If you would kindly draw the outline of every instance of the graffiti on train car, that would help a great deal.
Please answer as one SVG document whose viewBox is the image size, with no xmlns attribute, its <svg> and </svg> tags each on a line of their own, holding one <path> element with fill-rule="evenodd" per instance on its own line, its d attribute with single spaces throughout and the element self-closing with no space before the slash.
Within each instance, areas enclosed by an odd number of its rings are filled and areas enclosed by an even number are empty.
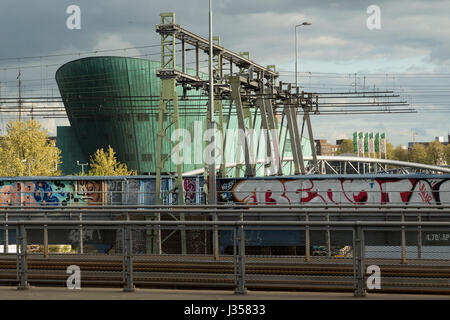
<svg viewBox="0 0 450 320">
<path fill-rule="evenodd" d="M 355 179 L 340 178 L 336 179 L 228 179 L 220 180 L 218 184 L 218 202 L 231 202 L 274 205 L 279 204 L 325 204 L 329 205 L 352 204 L 359 206 L 369 204 L 413 204 L 438 205 L 450 203 L 450 179 L 406 178 L 408 179 L 394 178 Z"/>
</svg>

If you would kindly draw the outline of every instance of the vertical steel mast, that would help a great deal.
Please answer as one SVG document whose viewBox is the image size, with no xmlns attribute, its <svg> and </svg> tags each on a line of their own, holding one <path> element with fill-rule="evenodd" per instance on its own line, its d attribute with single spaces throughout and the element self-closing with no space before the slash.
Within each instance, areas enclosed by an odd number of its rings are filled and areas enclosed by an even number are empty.
<svg viewBox="0 0 450 320">
<path fill-rule="evenodd" d="M 213 59 L 214 55 L 213 50 L 213 30 L 212 7 L 212 0 L 209 0 L 209 111 L 209 119 L 208 128 L 212 134 L 210 142 L 213 146 L 211 153 L 211 157 L 209 160 L 208 191 L 208 204 L 216 204 L 216 192 L 215 154 L 215 141 L 214 132 L 215 128 L 214 109 L 214 90 L 213 67 Z"/>
</svg>

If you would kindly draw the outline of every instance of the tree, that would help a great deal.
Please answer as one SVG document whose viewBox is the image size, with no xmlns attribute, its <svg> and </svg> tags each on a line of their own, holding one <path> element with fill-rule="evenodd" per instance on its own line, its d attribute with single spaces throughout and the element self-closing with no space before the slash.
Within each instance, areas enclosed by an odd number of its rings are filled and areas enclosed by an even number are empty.
<svg viewBox="0 0 450 320">
<path fill-rule="evenodd" d="M 414 144 L 414 145 L 410 152 L 410 161 L 413 162 L 427 164 L 429 164 L 429 159 L 425 146 L 421 144 Z"/>
<path fill-rule="evenodd" d="M 393 151 L 393 159 L 395 160 L 404 161 L 408 161 L 408 150 L 403 148 L 401 145 L 398 145 Z"/>
<path fill-rule="evenodd" d="M 7 126 L 7 134 L 0 141 L 0 176 L 52 176 L 61 175 L 61 171 L 56 169 L 61 162 L 60 150 L 51 142 L 47 131 L 41 128 L 41 124 L 35 120 L 29 120 L 25 122 L 21 121 L 10 121 Z"/>
<path fill-rule="evenodd" d="M 446 148 L 446 159 L 447 165 L 450 165 L 450 143 L 449 143 Z"/>
<path fill-rule="evenodd" d="M 388 159 L 393 159 L 394 155 L 394 147 L 392 143 L 388 140 L 386 138 L 386 154 L 387 152 L 386 157 Z"/>
<path fill-rule="evenodd" d="M 430 164 L 437 165 L 442 165 L 445 160 L 446 154 L 445 146 L 440 142 L 438 141 L 434 141 L 430 143 L 429 143 L 426 149 L 426 150 L 428 157 L 428 161 Z"/>
<path fill-rule="evenodd" d="M 90 156 L 90 166 L 89 175 L 94 176 L 120 176 L 137 175 L 137 172 L 133 170 L 128 170 L 127 166 L 117 161 L 114 150 L 111 146 L 108 146 L 108 150 L 106 153 L 102 148 L 97 150 L 94 155 L 94 157 Z"/>
<path fill-rule="evenodd" d="M 337 154 L 345 154 L 349 153 L 354 154 L 354 147 L 353 140 L 348 139 L 344 139 L 339 147 L 339 148 L 336 153 Z"/>
</svg>

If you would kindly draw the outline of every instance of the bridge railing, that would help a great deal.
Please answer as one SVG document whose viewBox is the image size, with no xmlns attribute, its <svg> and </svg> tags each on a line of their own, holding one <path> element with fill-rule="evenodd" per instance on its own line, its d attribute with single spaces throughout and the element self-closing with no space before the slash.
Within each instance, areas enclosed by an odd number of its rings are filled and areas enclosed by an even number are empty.
<svg viewBox="0 0 450 320">
<path fill-rule="evenodd" d="M 23 220 L 0 222 L 0 226 L 16 230 L 17 244 L 16 251 L 0 256 L 5 265 L 12 264 L 8 257 L 16 257 L 16 277 L 1 272 L 2 282 L 16 282 L 20 289 L 29 288 L 29 282 L 39 282 L 36 273 L 46 269 L 45 264 L 54 261 L 60 270 L 62 262 L 73 264 L 82 260 L 79 255 L 51 254 L 47 257 L 31 253 L 29 237 L 35 230 L 87 229 L 114 230 L 123 247 L 110 255 L 83 255 L 86 263 L 80 268 L 83 280 L 84 265 L 89 265 L 85 281 L 108 284 L 107 275 L 92 271 L 101 268 L 95 265 L 119 256 L 121 263 L 119 281 L 127 292 L 133 289 L 135 284 L 140 285 L 144 283 L 158 285 L 163 277 L 169 283 L 197 282 L 204 286 L 224 286 L 233 287 L 236 293 L 243 294 L 247 288 L 276 287 L 304 289 L 339 290 L 353 290 L 356 296 L 364 296 L 367 290 L 427 292 L 450 292 L 450 262 L 449 247 L 450 222 L 428 221 L 245 221 L 242 215 L 240 220 L 228 221 L 116 221 L 94 220 L 89 221 Z M 147 255 L 136 253 L 136 233 L 153 230 L 208 231 L 211 235 L 216 228 L 221 232 L 229 232 L 231 248 L 230 253 L 223 252 L 217 255 L 210 251 L 201 256 L 188 254 L 174 255 L 155 254 Z M 267 255 L 257 256 L 247 253 L 252 241 L 250 233 L 264 230 L 274 232 L 302 231 L 302 235 L 296 240 L 305 250 L 298 255 Z M 408 251 L 408 246 L 418 244 L 409 242 L 418 232 L 430 234 L 428 241 L 436 241 L 435 247 L 442 251 L 440 255 L 427 256 L 423 245 L 420 257 Z M 331 233 L 331 237 L 337 237 L 336 243 L 340 242 L 342 249 L 333 254 L 326 249 L 324 256 L 313 233 Z M 186 271 L 173 271 L 170 266 L 178 262 L 190 262 L 190 267 L 183 268 L 195 268 L 195 264 L 208 263 L 213 268 L 186 275 Z M 389 232 L 380 236 L 390 238 L 387 245 L 380 246 L 378 253 L 371 248 L 380 232 Z M 160 270 L 154 270 L 155 262 L 164 263 Z M 399 255 L 392 255 L 393 249 L 392 244 L 396 246 L 394 251 Z M 92 257 L 98 259 L 87 264 Z M 51 278 L 48 273 L 42 277 Z M 228 263 L 228 267 L 219 263 Z M 29 281 L 30 273 L 34 277 Z M 215 268 L 222 270 L 215 273 Z M 32 269 L 28 268 L 29 264 L 33 265 Z"/>
</svg>

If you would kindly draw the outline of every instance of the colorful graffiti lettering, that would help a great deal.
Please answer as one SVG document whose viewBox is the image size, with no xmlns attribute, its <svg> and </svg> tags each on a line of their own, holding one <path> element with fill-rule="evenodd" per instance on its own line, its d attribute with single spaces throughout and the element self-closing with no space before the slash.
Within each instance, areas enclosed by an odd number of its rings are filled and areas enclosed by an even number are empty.
<svg viewBox="0 0 450 320">
<path fill-rule="evenodd" d="M 394 179 L 390 178 L 356 179 L 336 178 L 338 179 L 226 179 L 219 181 L 218 191 L 219 189 L 218 201 L 223 203 L 230 202 L 237 202 L 255 205 L 260 204 L 274 205 L 279 204 L 324 204 L 329 205 L 352 204 L 358 206 L 369 204 L 422 204 L 429 205 L 450 203 L 450 179 Z"/>
</svg>

